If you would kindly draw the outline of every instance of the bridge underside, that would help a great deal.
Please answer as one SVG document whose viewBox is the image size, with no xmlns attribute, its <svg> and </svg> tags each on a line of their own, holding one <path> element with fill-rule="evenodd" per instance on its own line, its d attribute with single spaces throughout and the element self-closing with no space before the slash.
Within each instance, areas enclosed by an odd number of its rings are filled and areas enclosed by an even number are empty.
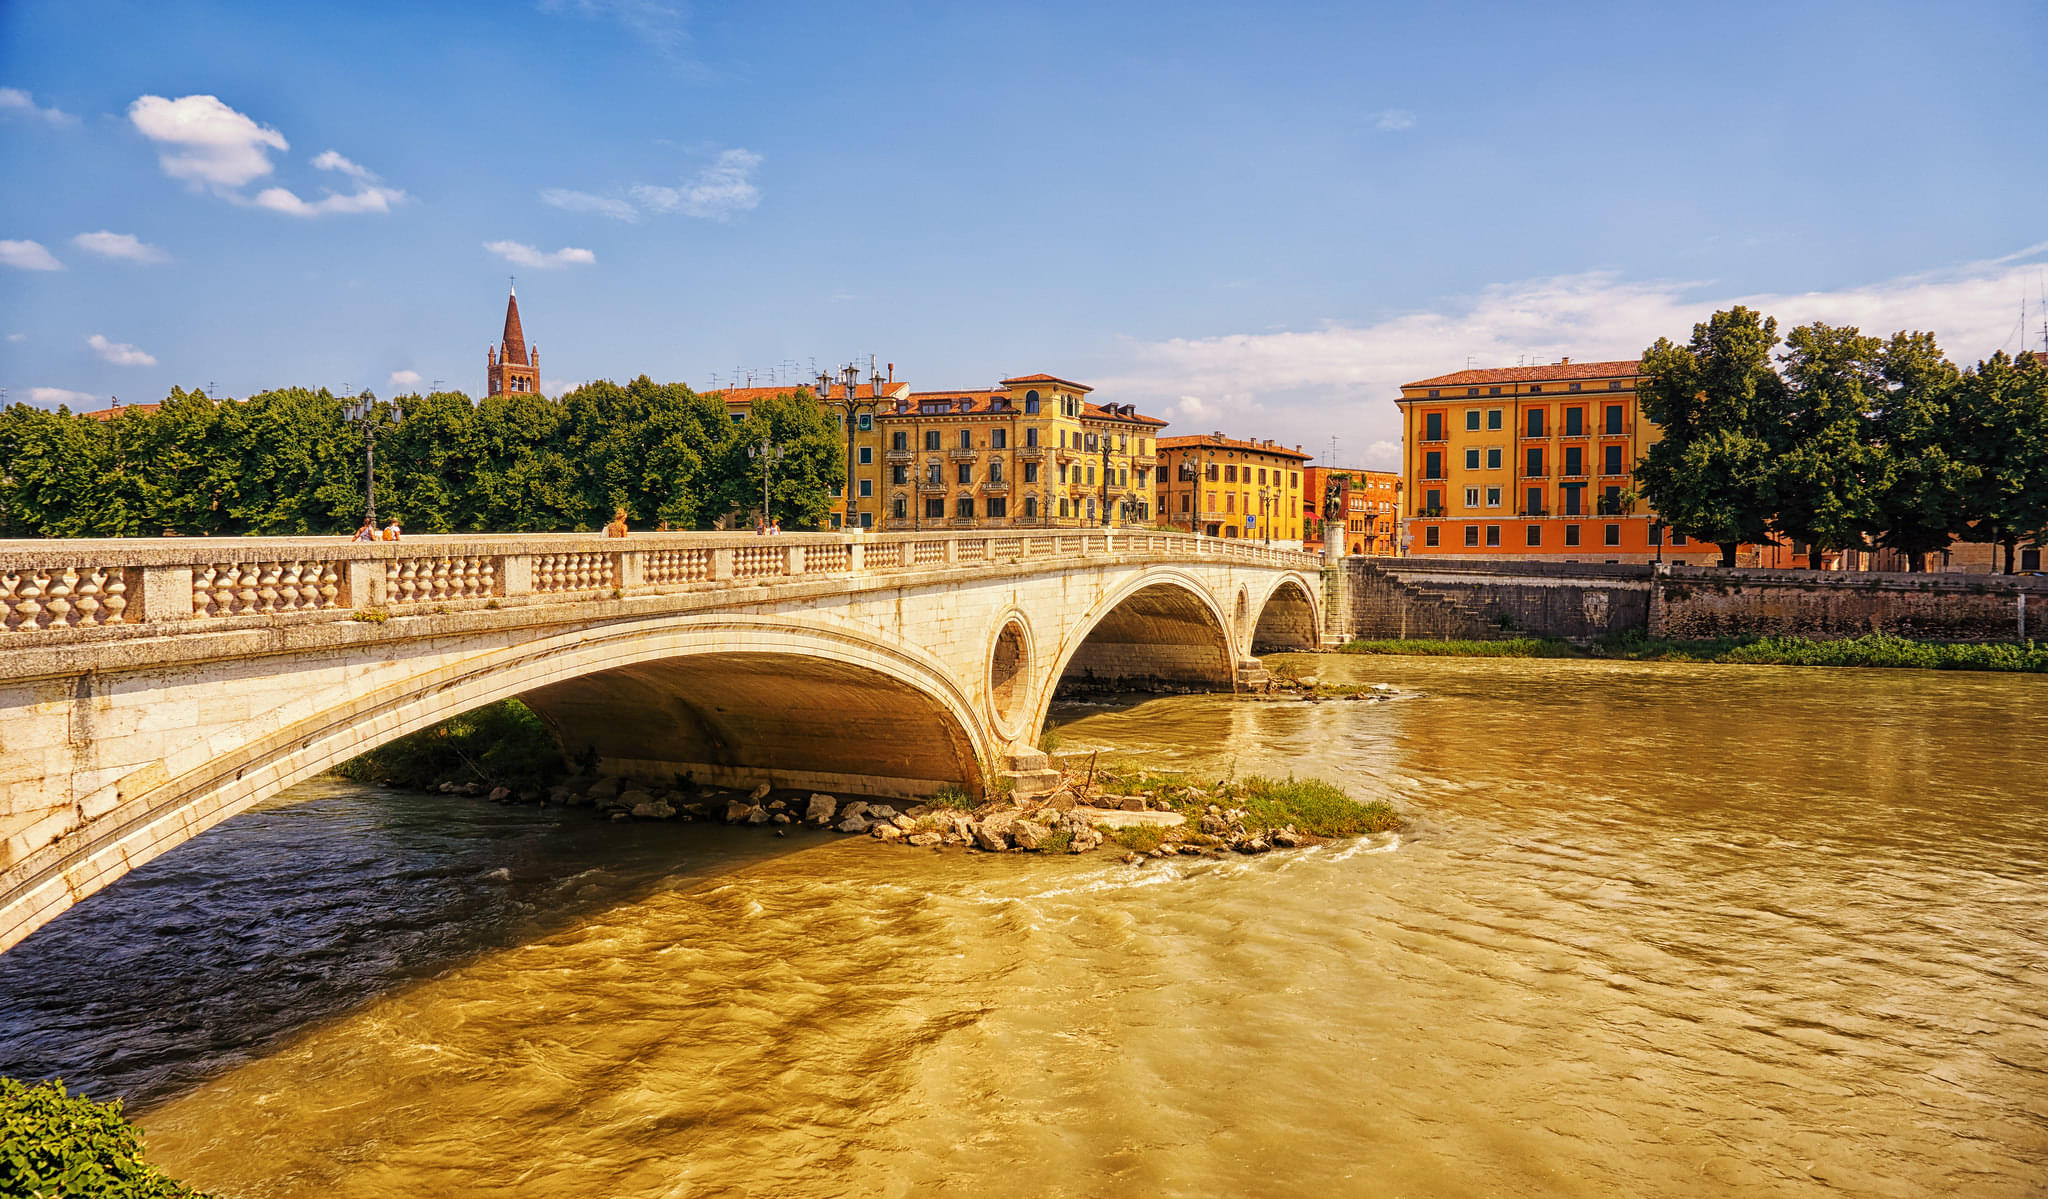
<svg viewBox="0 0 2048 1199">
<path fill-rule="evenodd" d="M 1095 690 L 1206 687 L 1230 689 L 1234 682 L 1234 660 L 1228 635 L 1210 608 L 1186 588 L 1171 584 L 1153 584 L 1131 594 L 1096 623 L 1068 661 L 1059 681 L 1062 688 Z"/>
<path fill-rule="evenodd" d="M 1307 594 L 1291 580 L 1280 585 L 1266 602 L 1251 638 L 1251 653 L 1258 654 L 1292 651 L 1313 651 L 1320 648 L 1321 631 L 1319 618 Z"/>
<path fill-rule="evenodd" d="M 982 782 L 970 737 L 938 703 L 907 683 L 858 666 L 790 653 L 702 654 L 650 662 L 590 674 L 530 691 L 520 697 L 555 729 L 571 761 L 595 752 L 605 772 L 661 778 L 684 774 L 697 783 L 748 787 L 764 779 L 776 786 L 895 796 L 922 796 L 946 785 L 962 785 L 977 794 Z"/>
</svg>

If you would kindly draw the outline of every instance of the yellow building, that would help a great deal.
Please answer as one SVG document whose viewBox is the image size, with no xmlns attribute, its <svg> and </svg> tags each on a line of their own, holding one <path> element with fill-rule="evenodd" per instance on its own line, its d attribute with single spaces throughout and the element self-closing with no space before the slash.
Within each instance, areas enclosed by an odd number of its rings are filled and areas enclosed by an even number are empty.
<svg viewBox="0 0 2048 1199">
<path fill-rule="evenodd" d="M 1006 379 L 992 389 L 908 393 L 876 416 L 875 436 L 888 473 L 883 527 L 890 530 L 993 527 L 1078 527 L 1145 523 L 1150 519 L 1156 433 L 1165 421 L 1138 414 L 1131 405 L 1100 405 L 1087 401 L 1089 387 L 1043 373 Z"/>
<path fill-rule="evenodd" d="M 901 530 L 994 527 L 1077 527 L 1142 524 L 1151 520 L 1156 433 L 1167 422 L 1137 413 L 1132 405 L 1091 403 L 1088 386 L 1044 374 L 1012 377 L 991 388 L 920 392 L 893 378 L 893 363 L 887 376 L 876 373 L 863 384 L 851 368 L 810 388 L 771 387 L 729 388 L 718 391 L 734 420 L 742 420 L 759 399 L 802 392 L 818 399 L 846 435 L 851 497 L 841 485 L 830 525 Z"/>
<path fill-rule="evenodd" d="M 1214 433 L 1159 439 L 1158 504 L 1161 524 L 1220 537 L 1254 539 L 1297 548 L 1302 544 L 1303 470 L 1311 455 L 1276 444 L 1270 439 L 1259 441 L 1236 440 Z"/>
</svg>

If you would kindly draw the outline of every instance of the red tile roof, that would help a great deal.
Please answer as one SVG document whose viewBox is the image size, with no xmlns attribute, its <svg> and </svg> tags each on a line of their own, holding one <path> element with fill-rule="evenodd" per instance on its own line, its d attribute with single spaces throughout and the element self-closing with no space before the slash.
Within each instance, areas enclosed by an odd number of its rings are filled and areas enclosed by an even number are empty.
<svg viewBox="0 0 2048 1199">
<path fill-rule="evenodd" d="M 1099 420 L 1140 425 L 1155 428 L 1164 428 L 1169 422 L 1162 419 L 1134 412 L 1127 415 L 1121 412 L 1109 411 L 1110 406 L 1083 401 L 1083 419 Z"/>
<path fill-rule="evenodd" d="M 1084 393 L 1091 391 L 1090 387 L 1068 380 L 1042 373 L 1002 379 L 998 382 L 1006 386 L 1014 384 L 1057 384 Z"/>
<path fill-rule="evenodd" d="M 699 394 L 717 396 L 728 404 L 739 404 L 776 396 L 792 395 L 799 391 L 816 393 L 812 384 L 789 384 L 789 385 L 755 387 L 724 387 L 707 390 Z M 893 383 L 884 382 L 879 398 L 888 399 L 907 386 L 906 382 L 898 381 Z M 855 391 L 855 399 L 875 399 L 877 394 L 873 384 L 858 384 Z M 844 395 L 843 387 L 835 382 L 833 399 Z"/>
<path fill-rule="evenodd" d="M 1270 442 L 1235 439 L 1215 434 L 1202 434 L 1158 439 L 1157 445 L 1161 451 L 1197 448 L 1235 449 L 1277 456 L 1307 462 L 1313 455 Z"/>
<path fill-rule="evenodd" d="M 109 408 L 77 413 L 79 415 L 103 421 L 110 421 L 131 412 L 147 415 L 157 412 L 162 403 L 152 402 L 131 405 L 115 404 Z"/>
<path fill-rule="evenodd" d="M 1639 359 L 1593 362 L 1565 362 L 1551 365 L 1465 370 L 1403 384 L 1403 388 L 1560 381 L 1636 376 L 1639 372 Z"/>
</svg>

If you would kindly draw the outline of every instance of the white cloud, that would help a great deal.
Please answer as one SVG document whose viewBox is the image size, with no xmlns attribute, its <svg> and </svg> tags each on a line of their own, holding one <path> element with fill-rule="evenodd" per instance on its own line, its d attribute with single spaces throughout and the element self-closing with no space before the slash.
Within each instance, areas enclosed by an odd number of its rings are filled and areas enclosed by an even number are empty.
<svg viewBox="0 0 2048 1199">
<path fill-rule="evenodd" d="M 30 93 L 23 90 L 9 87 L 0 87 L 0 111 L 10 111 L 36 116 L 54 126 L 67 126 L 79 124 L 79 118 L 54 107 L 43 107 L 36 105 Z"/>
<path fill-rule="evenodd" d="M 0 240 L 0 264 L 24 270 L 51 271 L 64 270 L 64 266 L 41 244 L 32 240 Z"/>
<path fill-rule="evenodd" d="M 581 386 L 581 382 L 563 379 L 542 379 L 541 384 L 541 393 L 548 396 L 558 397 L 575 388 Z"/>
<path fill-rule="evenodd" d="M 27 334 L 20 332 L 12 332 L 7 334 L 5 339 L 8 344 L 18 344 L 27 340 Z"/>
<path fill-rule="evenodd" d="M 159 163 L 169 176 L 207 187 L 229 201 L 305 218 L 338 213 L 384 213 L 408 198 L 403 191 L 381 185 L 376 174 L 330 149 L 311 160 L 316 169 L 339 172 L 355 180 L 356 191 L 345 194 L 331 192 L 319 199 L 308 201 L 286 187 L 272 186 L 249 198 L 239 189 L 275 171 L 269 152 L 289 150 L 289 144 L 278 130 L 262 125 L 210 95 L 191 95 L 174 100 L 147 94 L 130 104 L 129 119 L 138 131 L 158 145 Z"/>
<path fill-rule="evenodd" d="M 408 198 L 404 191 L 375 185 L 363 185 L 356 192 L 345 194 L 331 192 L 323 198 L 309 202 L 288 189 L 281 187 L 268 188 L 258 193 L 250 203 L 255 206 L 297 217 L 308 218 L 324 215 L 359 213 L 385 213 Z"/>
<path fill-rule="evenodd" d="M 552 188 L 540 191 L 540 199 L 545 203 L 571 212 L 589 212 L 624 221 L 638 221 L 639 214 L 632 204 L 620 199 L 567 189 Z"/>
<path fill-rule="evenodd" d="M 122 366 L 157 366 L 157 359 L 134 345 L 114 342 L 97 333 L 87 338 L 87 344 L 107 363 Z"/>
<path fill-rule="evenodd" d="M 174 100 L 147 94 L 132 102 L 128 116 L 135 128 L 158 146 L 159 161 L 166 174 L 225 193 L 271 173 L 274 169 L 268 152 L 290 148 L 280 131 L 261 125 L 211 95 L 190 95 Z"/>
<path fill-rule="evenodd" d="M 417 385 L 423 379 L 419 373 L 410 369 L 393 371 L 389 377 L 389 384 L 408 387 Z"/>
<path fill-rule="evenodd" d="M 1416 115 L 1408 110 L 1396 108 L 1388 108 L 1373 114 L 1375 129 L 1383 131 L 1403 131 L 1413 128 L 1416 123 Z"/>
<path fill-rule="evenodd" d="M 31 387 L 30 392 L 30 401 L 36 405 L 54 406 L 62 404 L 77 407 L 96 402 L 98 397 L 88 393 L 53 387 Z"/>
<path fill-rule="evenodd" d="M 573 265 L 594 265 L 595 259 L 593 252 L 587 249 L 565 247 L 552 252 L 543 252 L 532 246 L 508 240 L 483 243 L 485 249 L 515 265 L 538 269 L 547 269 Z"/>
<path fill-rule="evenodd" d="M 584 17 L 616 22 L 641 41 L 665 56 L 677 56 L 688 41 L 683 11 L 679 6 L 657 0 L 542 0 L 540 7 L 547 12 L 572 11 Z"/>
<path fill-rule="evenodd" d="M 760 201 L 760 190 L 753 180 L 754 171 L 762 161 L 761 155 L 738 148 L 722 151 L 715 160 L 681 188 L 644 184 L 632 186 L 630 194 L 648 208 L 662 212 L 680 211 L 690 216 L 722 220 L 736 212 L 754 209 Z"/>
<path fill-rule="evenodd" d="M 119 234 L 104 230 L 96 232 L 82 233 L 71 238 L 72 244 L 85 251 L 105 257 L 143 263 L 160 263 L 168 260 L 168 255 L 158 247 L 143 242 L 131 234 Z"/>
<path fill-rule="evenodd" d="M 2048 243 L 1997 260 L 1836 290 L 1786 294 L 1727 295 L 1687 281 L 1629 282 L 1608 271 L 1500 284 L 1446 306 L 1366 324 L 1332 323 L 1314 330 L 1127 343 L 1096 391 L 1170 415 L 1180 433 L 1220 428 L 1236 436 L 1272 437 L 1328 458 L 1328 436 L 1338 434 L 1340 465 L 1390 467 L 1398 464 L 1399 418 L 1394 402 L 1402 383 L 1476 366 L 1497 367 L 1532 361 L 1634 359 L 1660 335 L 1684 341 L 1694 323 L 1731 304 L 1744 304 L 1779 318 L 1781 331 L 1816 320 L 1855 325 L 1880 336 L 1902 329 L 1930 329 L 1953 358 L 1964 364 L 2017 344 L 2013 297 L 2035 287 Z"/>
</svg>

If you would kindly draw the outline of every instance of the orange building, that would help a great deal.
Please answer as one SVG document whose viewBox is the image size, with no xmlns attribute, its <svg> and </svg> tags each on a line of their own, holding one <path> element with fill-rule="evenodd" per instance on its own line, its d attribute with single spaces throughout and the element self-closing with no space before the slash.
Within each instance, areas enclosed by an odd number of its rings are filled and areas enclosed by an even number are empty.
<svg viewBox="0 0 2048 1199">
<path fill-rule="evenodd" d="M 1718 547 L 1667 532 L 1634 490 L 1633 466 L 1661 435 L 1655 425 L 1639 417 L 1635 392 L 1640 364 L 1635 360 L 1577 363 L 1567 359 L 1553 365 L 1466 370 L 1404 384 L 1399 402 L 1403 423 L 1403 546 L 1409 555 L 1609 562 L 1718 561 Z"/>
<path fill-rule="evenodd" d="M 1400 511 L 1401 479 L 1399 473 L 1324 466 L 1306 466 L 1304 470 L 1303 516 L 1304 548 L 1321 552 L 1329 492 L 1335 489 L 1346 530 L 1346 555 L 1392 556 L 1397 552 Z"/>
</svg>

